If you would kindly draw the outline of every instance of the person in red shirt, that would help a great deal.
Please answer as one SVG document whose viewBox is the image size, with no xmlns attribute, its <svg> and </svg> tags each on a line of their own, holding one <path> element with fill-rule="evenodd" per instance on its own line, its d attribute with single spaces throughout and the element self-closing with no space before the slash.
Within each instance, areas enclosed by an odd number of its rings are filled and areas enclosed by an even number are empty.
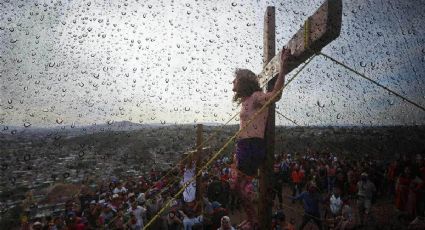
<svg viewBox="0 0 425 230">
<path fill-rule="evenodd" d="M 300 170 L 298 165 L 295 165 L 293 170 L 291 174 L 292 184 L 292 196 L 294 196 L 294 197 L 299 195 L 301 191 L 301 184 L 303 181 L 304 177 L 304 173 L 301 171 Z M 294 204 L 294 201 L 293 202 Z"/>
<path fill-rule="evenodd" d="M 397 180 L 396 187 L 396 197 L 395 204 L 397 209 L 401 211 L 405 211 L 408 197 L 409 190 L 409 186 L 411 182 L 410 170 L 407 166 L 404 171 L 399 177 Z"/>
<path fill-rule="evenodd" d="M 229 168 L 225 168 L 223 171 L 223 172 L 220 179 L 222 180 L 220 181 L 227 182 L 230 178 L 230 170 Z"/>
<path fill-rule="evenodd" d="M 398 166 L 398 162 L 397 161 L 393 161 L 389 166 L 387 170 L 387 174 L 388 192 L 390 196 L 393 196 L 395 193 L 395 182 L 397 175 Z"/>
</svg>

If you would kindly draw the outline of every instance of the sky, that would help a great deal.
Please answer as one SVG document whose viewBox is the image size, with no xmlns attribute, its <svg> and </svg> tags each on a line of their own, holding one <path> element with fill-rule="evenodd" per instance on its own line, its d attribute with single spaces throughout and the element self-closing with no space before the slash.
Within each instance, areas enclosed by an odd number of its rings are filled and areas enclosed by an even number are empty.
<svg viewBox="0 0 425 230">
<path fill-rule="evenodd" d="M 281 48 L 301 26 L 306 18 L 322 4 L 324 0 L 241 1 L 194 1 L 78 0 L 62 1 L 2 0 L 0 7 L 0 129 L 10 126 L 35 127 L 71 127 L 106 123 L 125 120 L 142 124 L 225 123 L 240 109 L 232 100 L 232 84 L 235 68 L 247 68 L 259 74 L 262 68 L 264 12 L 267 6 L 276 6 L 276 47 Z M 326 47 L 322 51 L 419 104 L 425 107 L 425 24 L 425 0 L 392 1 L 388 0 L 344 0 L 341 35 Z M 318 55 L 285 90 L 276 108 L 278 112 L 305 126 L 336 125 L 413 125 L 425 123 L 425 112 L 417 108 L 324 58 Z M 276 125 L 293 125 L 287 120 L 276 114 Z M 236 118 L 231 124 L 239 123 Z"/>
</svg>

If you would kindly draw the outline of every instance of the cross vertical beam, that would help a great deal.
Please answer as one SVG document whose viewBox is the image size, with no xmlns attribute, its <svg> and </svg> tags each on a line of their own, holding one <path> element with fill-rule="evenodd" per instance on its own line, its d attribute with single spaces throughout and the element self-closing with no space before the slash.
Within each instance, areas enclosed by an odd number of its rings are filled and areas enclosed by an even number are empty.
<svg viewBox="0 0 425 230">
<path fill-rule="evenodd" d="M 265 133 L 266 149 L 266 158 L 263 164 L 260 168 L 259 184 L 260 188 L 259 204 L 258 209 L 260 225 L 260 229 L 271 229 L 272 211 L 272 201 L 271 197 L 272 187 L 272 172 L 274 157 L 275 133 L 275 103 L 272 103 L 269 108 Z M 264 22 L 263 47 L 263 67 L 265 67 L 274 56 L 276 51 L 275 42 L 275 7 L 268 6 L 265 13 Z M 267 91 L 272 91 L 273 89 L 276 78 L 268 82 Z"/>
</svg>

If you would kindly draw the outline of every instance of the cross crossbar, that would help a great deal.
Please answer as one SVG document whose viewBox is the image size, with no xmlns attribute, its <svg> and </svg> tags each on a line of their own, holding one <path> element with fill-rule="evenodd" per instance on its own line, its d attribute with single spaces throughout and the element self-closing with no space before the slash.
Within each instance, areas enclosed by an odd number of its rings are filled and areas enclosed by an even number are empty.
<svg viewBox="0 0 425 230">
<path fill-rule="evenodd" d="M 313 15 L 307 18 L 304 23 L 294 36 L 289 41 L 286 46 L 286 47 L 291 49 L 291 54 L 296 57 L 288 66 L 288 72 L 290 72 L 314 54 L 319 51 L 340 35 L 342 16 L 342 0 L 326 0 Z M 280 57 L 281 49 L 279 53 L 272 58 L 259 75 L 259 81 L 261 86 L 265 86 L 267 82 L 276 76 L 280 70 Z"/>
</svg>

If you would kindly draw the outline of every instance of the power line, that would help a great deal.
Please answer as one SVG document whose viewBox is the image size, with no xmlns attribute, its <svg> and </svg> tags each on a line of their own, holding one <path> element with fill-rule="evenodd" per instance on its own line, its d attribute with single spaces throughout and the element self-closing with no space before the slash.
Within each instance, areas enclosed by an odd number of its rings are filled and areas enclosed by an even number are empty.
<svg viewBox="0 0 425 230">
<path fill-rule="evenodd" d="M 392 90 L 376 81 L 357 71 L 341 62 L 333 58 L 328 55 L 321 52 L 317 53 L 329 59 L 335 63 L 342 66 L 347 69 L 355 73 L 359 76 L 365 79 L 382 88 L 400 98 L 425 112 L 425 108 L 417 103 L 411 100 Z"/>
</svg>

